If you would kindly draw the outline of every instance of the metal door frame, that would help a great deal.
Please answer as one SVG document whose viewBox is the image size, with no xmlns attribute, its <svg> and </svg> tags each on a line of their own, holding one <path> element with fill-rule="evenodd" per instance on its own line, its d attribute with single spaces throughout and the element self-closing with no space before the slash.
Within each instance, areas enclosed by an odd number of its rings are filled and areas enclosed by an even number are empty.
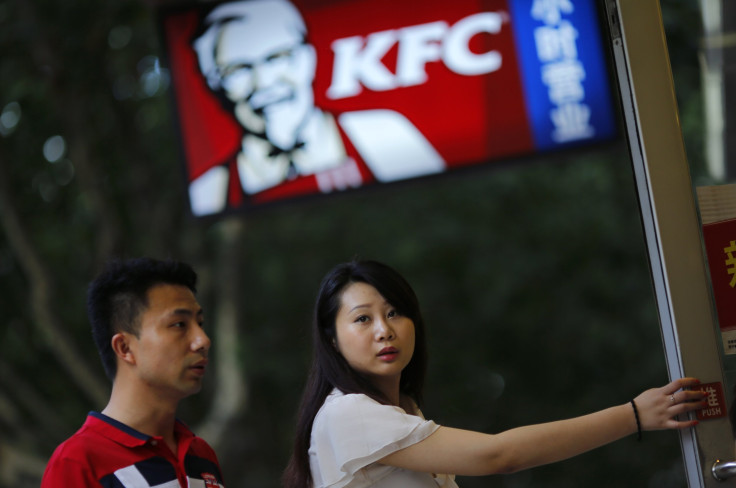
<svg viewBox="0 0 736 488">
<path fill-rule="evenodd" d="M 717 323 L 715 319 L 701 241 L 701 230 L 679 120 L 672 76 L 660 7 L 658 0 L 606 0 L 606 10 L 616 71 L 653 281 L 668 371 L 671 378 L 686 376 L 698 377 L 703 383 L 720 382 L 725 385 L 722 369 Z M 734 443 L 729 420 L 722 418 L 701 423 L 695 428 L 681 431 L 680 438 L 687 480 L 690 487 L 736 486 L 736 481 L 720 482 L 711 475 L 711 466 L 716 459 L 734 460 Z M 702 354 L 712 350 L 715 354 Z"/>
</svg>

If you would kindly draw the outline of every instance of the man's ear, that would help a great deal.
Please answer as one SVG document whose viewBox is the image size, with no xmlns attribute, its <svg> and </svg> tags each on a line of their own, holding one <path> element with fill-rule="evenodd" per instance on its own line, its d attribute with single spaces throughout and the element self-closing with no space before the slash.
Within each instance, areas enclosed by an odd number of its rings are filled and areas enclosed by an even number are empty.
<svg viewBox="0 0 736 488">
<path fill-rule="evenodd" d="M 119 332 L 112 337 L 111 342 L 112 349 L 116 356 L 121 359 L 121 360 L 131 364 L 135 364 L 135 358 L 130 346 L 130 334 L 123 332 Z"/>
</svg>

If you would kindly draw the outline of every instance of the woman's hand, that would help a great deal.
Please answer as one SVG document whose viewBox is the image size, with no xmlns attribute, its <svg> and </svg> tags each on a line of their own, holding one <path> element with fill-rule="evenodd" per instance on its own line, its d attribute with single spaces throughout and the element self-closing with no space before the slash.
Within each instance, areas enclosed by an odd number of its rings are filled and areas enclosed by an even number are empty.
<svg viewBox="0 0 736 488">
<path fill-rule="evenodd" d="M 704 399 L 706 394 L 699 390 L 691 390 L 687 388 L 696 387 L 700 384 L 699 380 L 692 378 L 680 378 L 660 388 L 656 388 L 645 391 L 634 399 L 638 412 L 642 430 L 680 429 L 697 425 L 697 420 L 689 420 L 681 421 L 674 418 L 678 415 L 703 408 L 705 404 Z"/>
</svg>

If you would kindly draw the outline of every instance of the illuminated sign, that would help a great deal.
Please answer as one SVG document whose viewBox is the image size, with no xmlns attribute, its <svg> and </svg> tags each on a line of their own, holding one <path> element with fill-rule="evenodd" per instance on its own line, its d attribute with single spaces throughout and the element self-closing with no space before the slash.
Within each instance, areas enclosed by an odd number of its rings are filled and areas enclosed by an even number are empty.
<svg viewBox="0 0 736 488">
<path fill-rule="evenodd" d="M 161 25 L 171 74 L 192 214 L 202 216 L 283 199 L 346 190 L 434 174 L 465 166 L 612 139 L 617 132 L 595 0 L 406 0 L 399 2 L 384 0 L 247 0 L 205 4 L 161 12 Z"/>
</svg>

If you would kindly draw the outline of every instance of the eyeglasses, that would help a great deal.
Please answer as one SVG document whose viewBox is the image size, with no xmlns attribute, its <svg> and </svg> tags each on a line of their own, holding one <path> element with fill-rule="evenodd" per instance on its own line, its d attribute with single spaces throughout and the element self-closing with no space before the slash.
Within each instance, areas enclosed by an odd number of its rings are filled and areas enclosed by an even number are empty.
<svg viewBox="0 0 736 488">
<path fill-rule="evenodd" d="M 233 90 L 240 86 L 246 85 L 250 85 L 254 76 L 259 76 L 260 72 L 267 70 L 272 73 L 290 69 L 295 53 L 305 46 L 305 42 L 295 46 L 275 52 L 259 60 L 249 63 L 243 62 L 221 66 L 218 66 L 217 71 L 223 87 L 227 90 Z"/>
</svg>

